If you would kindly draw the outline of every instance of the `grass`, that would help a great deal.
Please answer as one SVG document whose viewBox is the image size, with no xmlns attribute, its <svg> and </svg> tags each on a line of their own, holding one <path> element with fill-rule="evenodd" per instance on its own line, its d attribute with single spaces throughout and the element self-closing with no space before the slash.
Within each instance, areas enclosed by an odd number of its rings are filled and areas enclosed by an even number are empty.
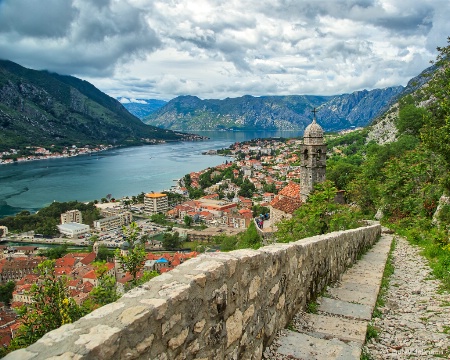
<svg viewBox="0 0 450 360">
<path fill-rule="evenodd" d="M 362 351 L 361 355 L 360 360 L 372 360 L 372 358 L 365 348 L 363 348 Z"/>
<path fill-rule="evenodd" d="M 316 314 L 318 313 L 318 306 L 319 306 L 317 302 L 315 301 L 311 301 L 313 302 L 309 302 L 307 305 L 306 311 L 307 313 Z"/>
<path fill-rule="evenodd" d="M 286 330 L 287 329 L 291 331 L 296 331 L 296 330 L 292 322 L 291 322 L 286 326 Z"/>
<path fill-rule="evenodd" d="M 366 342 L 371 341 L 369 340 L 374 339 L 378 338 L 378 329 L 374 326 L 372 324 L 368 324 L 368 325 L 366 333 Z"/>
</svg>

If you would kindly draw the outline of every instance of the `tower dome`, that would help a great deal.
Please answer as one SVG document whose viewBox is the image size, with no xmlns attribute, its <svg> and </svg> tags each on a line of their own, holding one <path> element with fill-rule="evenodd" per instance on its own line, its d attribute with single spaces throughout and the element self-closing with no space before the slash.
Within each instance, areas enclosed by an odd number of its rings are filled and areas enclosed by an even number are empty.
<svg viewBox="0 0 450 360">
<path fill-rule="evenodd" d="M 304 132 L 304 144 L 306 145 L 310 144 L 311 145 L 316 145 L 323 144 L 323 140 L 324 132 L 322 128 L 316 121 L 315 116 L 312 122 L 312 123 L 307 126 Z"/>
<path fill-rule="evenodd" d="M 310 125 L 309 123 L 304 132 L 304 137 L 312 137 L 316 138 L 319 137 L 323 137 L 324 133 L 324 132 L 321 126 L 317 123 L 315 117 Z"/>
</svg>

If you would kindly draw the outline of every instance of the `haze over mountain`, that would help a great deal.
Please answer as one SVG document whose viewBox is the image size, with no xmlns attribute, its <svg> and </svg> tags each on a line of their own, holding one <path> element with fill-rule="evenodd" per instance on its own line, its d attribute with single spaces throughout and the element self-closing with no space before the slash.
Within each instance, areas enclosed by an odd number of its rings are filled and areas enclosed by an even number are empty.
<svg viewBox="0 0 450 360">
<path fill-rule="evenodd" d="M 137 117 L 142 120 L 142 119 L 156 111 L 162 107 L 167 104 L 167 101 L 154 99 L 139 99 L 120 97 L 116 99 L 131 113 Z"/>
<path fill-rule="evenodd" d="M 176 140 L 183 139 L 185 135 L 143 124 L 140 120 L 131 114 L 115 99 L 103 93 L 91 84 L 75 77 L 59 75 L 45 71 L 39 71 L 28 69 L 10 61 L 0 60 L 0 147 L 6 149 L 10 147 L 48 145 L 53 144 L 62 145 L 129 144 L 127 145 L 153 142 L 159 140 Z"/>
</svg>

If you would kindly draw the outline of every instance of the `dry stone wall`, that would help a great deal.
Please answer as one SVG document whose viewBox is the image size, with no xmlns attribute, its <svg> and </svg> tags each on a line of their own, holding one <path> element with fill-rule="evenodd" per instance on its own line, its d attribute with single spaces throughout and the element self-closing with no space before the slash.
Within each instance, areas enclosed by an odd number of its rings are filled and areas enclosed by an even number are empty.
<svg viewBox="0 0 450 360">
<path fill-rule="evenodd" d="M 127 293 L 116 302 L 103 307 L 72 324 L 65 325 L 47 334 L 34 345 L 10 354 L 5 359 L 205 359 L 260 359 L 265 346 L 271 343 L 277 331 L 286 326 L 294 314 L 317 296 L 329 283 L 338 279 L 345 269 L 357 260 L 358 256 L 373 244 L 382 232 L 379 224 L 372 223 L 366 227 L 318 236 L 287 244 L 277 244 L 264 247 L 258 250 L 240 250 L 227 253 L 206 254 L 190 260 L 171 271 L 153 279 L 146 284 Z"/>
</svg>

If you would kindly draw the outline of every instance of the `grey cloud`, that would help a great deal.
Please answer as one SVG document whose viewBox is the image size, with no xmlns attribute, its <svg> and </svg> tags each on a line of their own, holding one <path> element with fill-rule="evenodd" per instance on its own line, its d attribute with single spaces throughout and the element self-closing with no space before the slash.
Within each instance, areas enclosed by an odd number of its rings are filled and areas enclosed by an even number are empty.
<svg viewBox="0 0 450 360">
<path fill-rule="evenodd" d="M 42 68 L 67 74 L 75 74 L 81 76 L 108 76 L 112 75 L 116 66 L 135 58 L 140 58 L 160 47 L 161 43 L 156 33 L 148 24 L 145 18 L 145 14 L 125 1 L 113 2 L 106 0 L 99 2 L 92 2 L 84 0 L 75 0 L 71 3 L 67 1 L 55 0 L 47 0 L 44 7 L 41 1 L 13 0 L 8 0 L 0 3 L 1 15 L 18 21 L 15 25 L 3 23 L 0 18 L 0 47 L 3 55 L 13 60 L 24 59 L 24 66 L 33 61 L 35 68 Z M 18 40 L 12 47 L 10 42 L 15 36 Z M 43 35 L 47 35 L 46 39 L 39 39 Z M 40 12 L 45 13 L 45 16 L 40 16 Z"/>
<path fill-rule="evenodd" d="M 60 38 L 66 36 L 70 30 L 70 25 L 78 14 L 78 10 L 74 7 L 70 1 L 52 0 L 47 0 L 45 4 L 40 0 L 4 0 L 0 2 L 0 33 L 8 33 L 10 32 L 19 34 L 23 36 L 51 38 Z"/>
</svg>

